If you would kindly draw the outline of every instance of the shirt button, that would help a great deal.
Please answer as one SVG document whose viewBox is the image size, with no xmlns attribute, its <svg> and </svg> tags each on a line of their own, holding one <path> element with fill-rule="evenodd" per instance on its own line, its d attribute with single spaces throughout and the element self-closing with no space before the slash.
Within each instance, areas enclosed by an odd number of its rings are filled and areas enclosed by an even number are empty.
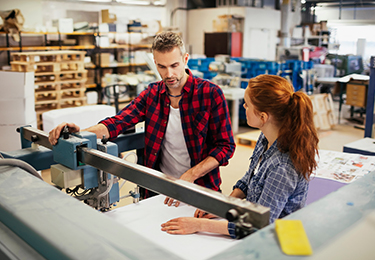
<svg viewBox="0 0 375 260">
<path fill-rule="evenodd" d="M 157 154 L 158 153 L 154 153 L 155 157 Z"/>
<path fill-rule="evenodd" d="M 164 124 L 167 124 L 167 121 L 165 121 Z"/>
<path fill-rule="evenodd" d="M 160 140 L 162 140 L 162 137 L 159 137 Z"/>
</svg>

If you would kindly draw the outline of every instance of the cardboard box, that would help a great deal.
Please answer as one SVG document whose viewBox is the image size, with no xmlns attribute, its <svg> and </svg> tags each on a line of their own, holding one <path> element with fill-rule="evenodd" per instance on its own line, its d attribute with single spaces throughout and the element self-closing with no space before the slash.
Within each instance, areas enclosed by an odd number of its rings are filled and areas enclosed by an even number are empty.
<svg viewBox="0 0 375 260">
<path fill-rule="evenodd" d="M 4 71 L 0 71 L 0 92 L 1 94 L 0 99 L 17 99 L 24 98 L 32 96 L 34 97 L 34 72 L 24 72 Z"/>
<path fill-rule="evenodd" d="M 60 18 L 52 21 L 52 25 L 57 28 L 59 32 L 64 33 L 70 33 L 74 31 L 73 20 L 72 18 Z"/>
<path fill-rule="evenodd" d="M 102 23 L 114 23 L 117 19 L 115 14 L 111 13 L 110 14 L 108 9 L 104 9 L 106 10 L 101 10 L 101 13 Z"/>
<path fill-rule="evenodd" d="M 220 15 L 217 20 L 213 20 L 213 31 L 216 32 L 241 32 L 243 27 L 243 17 L 238 17 L 234 15 Z"/>
<path fill-rule="evenodd" d="M 21 146 L 21 142 L 20 135 L 16 130 L 18 128 L 22 126 L 31 125 L 31 126 L 36 128 L 37 124 L 36 120 L 31 122 L 23 124 L 12 124 L 6 125 L 2 123 L 1 125 L 0 123 L 0 133 L 1 131 L 0 140 L 0 151 L 8 152 L 18 150 L 22 148 Z"/>
<path fill-rule="evenodd" d="M 1 124 L 5 125 L 14 124 L 23 124 L 31 122 L 36 121 L 35 103 L 35 99 L 34 95 L 25 98 L 13 99 L 0 99 L 0 120 Z"/>
<path fill-rule="evenodd" d="M 109 66 L 110 64 L 111 54 L 109 53 L 98 53 L 96 56 L 96 63 L 101 65 L 102 66 Z"/>
</svg>

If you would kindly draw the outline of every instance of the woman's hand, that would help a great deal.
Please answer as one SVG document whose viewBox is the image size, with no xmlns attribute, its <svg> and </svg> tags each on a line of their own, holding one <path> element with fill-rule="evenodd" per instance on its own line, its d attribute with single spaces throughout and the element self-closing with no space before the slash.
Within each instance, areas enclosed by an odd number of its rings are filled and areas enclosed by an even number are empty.
<svg viewBox="0 0 375 260">
<path fill-rule="evenodd" d="M 200 231 L 201 230 L 202 222 L 205 220 L 192 217 L 179 217 L 181 218 L 176 218 L 168 221 L 168 222 L 162 224 L 161 226 L 161 230 L 166 232 L 170 234 L 192 234 Z"/>
</svg>

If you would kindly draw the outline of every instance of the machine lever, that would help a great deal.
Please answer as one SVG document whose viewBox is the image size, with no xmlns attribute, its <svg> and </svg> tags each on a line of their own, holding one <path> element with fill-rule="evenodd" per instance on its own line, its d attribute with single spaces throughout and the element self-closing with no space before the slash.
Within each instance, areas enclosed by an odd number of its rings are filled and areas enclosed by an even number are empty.
<svg viewBox="0 0 375 260">
<path fill-rule="evenodd" d="M 60 134 L 60 138 L 62 135 L 63 139 L 68 139 L 69 137 L 69 133 L 70 135 L 69 129 L 67 125 L 65 125 Z"/>
</svg>

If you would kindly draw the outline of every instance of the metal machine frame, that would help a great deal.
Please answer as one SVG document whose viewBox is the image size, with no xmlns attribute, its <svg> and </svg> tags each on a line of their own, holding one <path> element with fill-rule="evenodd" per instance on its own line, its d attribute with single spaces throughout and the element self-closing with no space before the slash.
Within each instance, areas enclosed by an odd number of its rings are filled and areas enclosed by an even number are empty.
<svg viewBox="0 0 375 260">
<path fill-rule="evenodd" d="M 125 161 L 115 156 L 99 151 L 93 141 L 91 136 L 84 132 L 73 135 L 66 139 L 60 138 L 58 144 L 52 147 L 48 140 L 48 134 L 32 127 L 22 127 L 20 130 L 22 138 L 26 140 L 53 150 L 52 154 L 55 162 L 60 163 L 74 170 L 83 167 L 92 166 L 104 172 L 109 173 L 142 186 L 155 192 L 160 193 L 224 218 L 236 223 L 238 236 L 242 237 L 268 225 L 269 221 L 269 208 L 242 200 L 224 195 L 223 194 L 198 185 L 170 177 L 158 171 L 136 164 Z M 14 157 L 14 154 L 3 154 L 7 157 Z M 40 153 L 40 149 L 35 149 L 35 153 Z M 135 146 L 140 149 L 139 144 L 129 148 L 131 149 Z M 34 163 L 29 161 L 32 156 L 27 158 L 30 164 Z M 25 160 L 25 155 L 20 157 Z M 24 143 L 26 146 L 31 144 Z M 89 139 L 85 138 L 87 135 Z"/>
</svg>

